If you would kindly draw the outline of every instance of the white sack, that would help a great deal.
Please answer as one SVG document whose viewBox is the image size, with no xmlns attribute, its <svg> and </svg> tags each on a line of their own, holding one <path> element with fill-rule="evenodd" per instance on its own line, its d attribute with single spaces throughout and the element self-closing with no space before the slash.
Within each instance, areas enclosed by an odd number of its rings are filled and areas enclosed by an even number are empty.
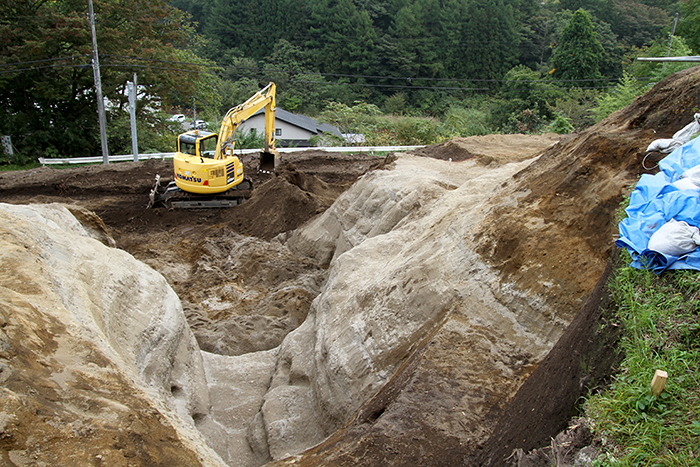
<svg viewBox="0 0 700 467">
<path fill-rule="evenodd" d="M 671 184 L 680 190 L 688 190 L 686 189 L 696 190 L 700 189 L 700 178 L 682 178 Z"/>
<path fill-rule="evenodd" d="M 648 147 L 646 153 L 652 152 L 669 153 L 687 142 L 700 131 L 700 113 L 696 113 L 694 116 L 694 121 L 675 133 L 671 139 L 658 139 L 652 142 Z"/>
<path fill-rule="evenodd" d="M 692 181 L 696 185 L 700 185 L 700 164 L 687 170 L 680 175 L 680 179 L 684 179 Z"/>
<path fill-rule="evenodd" d="M 646 151 L 647 153 L 654 152 L 664 153 L 664 154 L 672 152 L 675 148 L 680 146 L 683 144 L 678 142 L 673 139 L 657 139 L 652 142 L 648 147 Z"/>
<path fill-rule="evenodd" d="M 668 256 L 680 256 L 695 250 L 700 243 L 700 231 L 696 226 L 691 226 L 685 222 L 672 219 L 651 235 L 647 248 Z"/>
</svg>

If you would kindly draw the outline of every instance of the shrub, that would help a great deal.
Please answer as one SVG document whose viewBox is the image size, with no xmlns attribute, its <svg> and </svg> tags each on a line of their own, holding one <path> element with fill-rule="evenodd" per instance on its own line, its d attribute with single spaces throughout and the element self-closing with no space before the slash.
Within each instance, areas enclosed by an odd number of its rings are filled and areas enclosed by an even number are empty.
<svg viewBox="0 0 700 467">
<path fill-rule="evenodd" d="M 624 72 L 622 77 L 611 92 L 603 94 L 596 99 L 597 106 L 591 109 L 591 111 L 597 121 L 599 121 L 616 111 L 625 107 L 632 103 L 635 98 L 641 95 L 646 91 L 647 87 L 640 82 L 627 72 Z"/>
<path fill-rule="evenodd" d="M 442 119 L 440 127 L 441 133 L 447 136 L 458 136 L 465 137 L 477 135 L 483 135 L 491 133 L 488 123 L 488 112 L 472 107 L 466 108 L 461 106 L 453 105 L 448 110 Z"/>
</svg>

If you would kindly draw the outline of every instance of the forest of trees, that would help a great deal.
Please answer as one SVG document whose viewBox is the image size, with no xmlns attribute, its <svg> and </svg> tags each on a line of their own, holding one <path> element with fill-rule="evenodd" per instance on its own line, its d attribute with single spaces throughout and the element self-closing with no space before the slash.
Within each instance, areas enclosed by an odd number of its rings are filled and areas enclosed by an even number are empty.
<svg viewBox="0 0 700 467">
<path fill-rule="evenodd" d="M 181 112 L 214 120 L 271 80 L 277 84 L 279 107 L 331 122 L 378 114 L 431 119 L 442 126 L 425 134 L 464 135 L 492 132 L 569 131 L 584 127 L 663 76 L 687 65 L 665 65 L 635 61 L 635 57 L 700 54 L 700 0 L 261 0 L 94 0 L 98 46 L 104 94 L 108 100 L 110 147 L 113 153 L 129 149 L 126 82 L 138 74 L 140 146 L 147 150 L 170 144 L 159 138 L 166 134 L 164 112 Z M 99 148 L 87 2 L 75 0 L 19 0 L 0 4 L 0 99 L 5 109 L 0 115 L 0 134 L 10 135 L 21 157 L 97 155 Z M 372 120 L 379 134 L 389 124 Z M 669 37 L 677 13 L 678 19 L 673 40 Z"/>
</svg>

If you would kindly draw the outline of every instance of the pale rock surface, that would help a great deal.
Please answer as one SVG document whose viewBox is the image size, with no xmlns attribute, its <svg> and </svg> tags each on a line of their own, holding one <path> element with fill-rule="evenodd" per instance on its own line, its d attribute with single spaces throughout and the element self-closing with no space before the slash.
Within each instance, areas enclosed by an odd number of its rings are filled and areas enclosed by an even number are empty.
<svg viewBox="0 0 700 467">
<path fill-rule="evenodd" d="M 162 276 L 123 251 L 105 246 L 91 228 L 85 229 L 65 207 L 58 205 L 0 205 L 0 235 L 2 326 L 3 393 L 0 397 L 0 418 L 5 420 L 0 430 L 16 444 L 3 451 L 9 460 L 30 457 L 41 465 L 87 465 L 91 456 L 110 465 L 126 465 L 128 458 L 135 456 L 170 465 L 223 465 L 222 461 L 205 443 L 194 423 L 205 423 L 209 417 L 209 396 L 201 353 L 185 321 L 179 300 Z M 43 372 L 34 368 L 32 380 L 24 378 L 34 361 L 44 366 Z M 19 419 L 20 407 L 42 407 Z M 149 439 L 147 446 L 137 442 L 139 436 Z"/>
<path fill-rule="evenodd" d="M 516 386 L 516 375 L 526 362 L 540 360 L 562 332 L 571 316 L 558 316 L 540 295 L 523 292 L 502 279 L 476 254 L 472 231 L 489 210 L 488 199 L 515 173 L 530 164 L 531 160 L 488 169 L 471 161 L 454 163 L 406 155 L 399 157 L 392 169 L 369 172 L 340 197 L 329 210 L 286 238 L 291 250 L 330 265 L 329 278 L 320 295 L 315 299 L 305 323 L 285 338 L 279 350 L 279 362 L 261 410 L 271 456 L 275 459 L 312 447 L 345 423 L 388 382 L 414 351 L 429 339 L 449 335 L 449 341 L 469 343 L 475 351 L 459 353 L 468 360 L 453 363 L 459 368 L 454 382 L 479 391 L 465 393 L 450 411 L 465 414 L 461 423 L 478 422 L 493 395 L 508 395 Z"/>
<path fill-rule="evenodd" d="M 274 349 L 229 357 L 200 351 L 184 321 L 179 301 L 160 275 L 122 251 L 99 244 L 99 224 L 89 231 L 60 206 L 1 206 L 8 236 L 27 241 L 46 282 L 45 299 L 61 306 L 47 312 L 70 328 L 68 335 L 90 341 L 153 402 L 183 438 L 191 440 L 199 457 L 212 456 L 211 465 L 252 466 L 294 455 L 319 443 L 349 420 L 396 375 L 416 351 L 430 341 L 432 349 L 456 347 L 432 361 L 442 361 L 453 383 L 464 388 L 459 398 L 448 392 L 441 396 L 450 406 L 446 413 L 425 414 L 430 424 L 477 438 L 485 434 L 479 423 L 493 400 L 506 398 L 516 389 L 525 367 L 544 356 L 571 317 L 551 308 L 543 296 L 523 290 L 504 280 L 476 252 L 474 230 L 492 208 L 489 201 L 512 175 L 530 164 L 532 160 L 487 167 L 470 160 L 457 163 L 403 154 L 391 167 L 366 174 L 338 199 L 331 208 L 299 230 L 280 236 L 275 244 L 280 256 L 300 254 L 328 267 L 328 276 L 305 321 Z M 235 263 L 237 251 L 224 249 L 219 256 Z M 220 458 L 207 449 L 195 425 Z M 427 390 L 439 392 L 442 380 Z M 517 206 L 517 196 L 506 201 Z M 403 405 L 421 404 L 411 399 Z"/>
<path fill-rule="evenodd" d="M 228 465 L 235 466 L 261 465 L 270 460 L 269 451 L 259 410 L 265 395 L 269 388 L 277 360 L 277 349 L 261 351 L 239 356 L 225 356 L 206 352 L 202 352 L 212 405 L 211 416 L 206 423 L 198 423 L 198 428 L 207 438 L 210 444 L 221 456 Z"/>
</svg>

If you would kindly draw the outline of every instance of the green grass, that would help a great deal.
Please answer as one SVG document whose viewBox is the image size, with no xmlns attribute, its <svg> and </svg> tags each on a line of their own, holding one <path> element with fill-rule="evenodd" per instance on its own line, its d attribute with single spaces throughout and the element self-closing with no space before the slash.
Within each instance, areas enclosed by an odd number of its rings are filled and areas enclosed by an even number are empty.
<svg viewBox="0 0 700 467">
<path fill-rule="evenodd" d="M 589 398 L 585 405 L 586 413 L 593 421 L 596 432 L 604 442 L 605 452 L 595 463 L 601 466 L 688 466 L 700 465 L 700 350 L 700 274 L 693 271 L 670 271 L 658 276 L 650 272 L 625 266 L 617 269 L 611 282 L 611 289 L 618 308 L 619 325 L 625 327 L 621 345 L 625 357 L 620 371 L 610 388 Z M 650 395 L 650 384 L 656 369 L 667 371 L 668 377 L 664 391 L 657 397 Z"/>
<path fill-rule="evenodd" d="M 27 170 L 41 166 L 40 162 L 30 162 L 22 164 L 4 162 L 0 164 L 0 171 L 14 171 Z"/>
</svg>

